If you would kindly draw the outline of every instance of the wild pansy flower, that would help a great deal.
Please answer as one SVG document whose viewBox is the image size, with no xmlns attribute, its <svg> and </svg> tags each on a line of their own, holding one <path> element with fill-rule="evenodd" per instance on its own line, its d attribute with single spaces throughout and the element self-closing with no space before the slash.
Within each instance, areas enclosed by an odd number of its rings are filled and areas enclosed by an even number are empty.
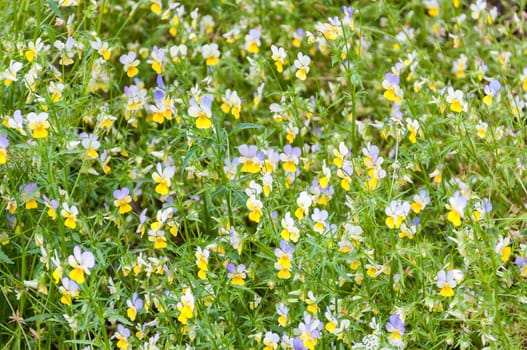
<svg viewBox="0 0 527 350">
<path fill-rule="evenodd" d="M 366 147 L 361 150 L 364 156 L 363 162 L 368 172 L 369 179 L 365 184 L 366 190 L 372 190 L 376 188 L 378 184 L 378 180 L 383 179 L 386 175 L 386 171 L 382 169 L 382 165 L 384 161 L 384 158 L 379 156 L 379 148 L 376 146 L 368 143 Z"/>
<path fill-rule="evenodd" d="M 48 208 L 47 215 L 53 220 L 55 220 L 57 216 L 56 210 L 58 209 L 59 205 L 58 201 L 53 199 L 49 199 L 44 195 L 43 197 L 45 206 Z"/>
<path fill-rule="evenodd" d="M 23 188 L 21 198 L 22 201 L 26 201 L 25 206 L 26 209 L 34 209 L 38 207 L 38 204 L 35 198 L 39 198 L 40 196 L 40 192 L 38 192 L 38 188 L 36 183 L 32 182 L 30 183 L 29 183 Z"/>
<path fill-rule="evenodd" d="M 151 105 L 151 104 L 147 105 L 147 109 L 151 114 L 152 120 L 156 123 L 163 124 L 165 120 L 171 120 L 175 109 L 171 99 L 165 95 L 163 91 L 157 88 L 154 94 L 154 98 L 155 104 Z"/>
<path fill-rule="evenodd" d="M 522 277 L 526 277 L 527 275 L 527 258 L 526 258 L 519 256 L 515 259 L 515 263 L 519 268 L 520 266 L 520 276 Z"/>
<path fill-rule="evenodd" d="M 243 264 L 236 266 L 232 263 L 228 263 L 226 267 L 228 272 L 227 275 L 228 278 L 231 279 L 231 284 L 233 285 L 237 285 L 241 286 L 245 285 L 246 271 L 246 266 Z"/>
<path fill-rule="evenodd" d="M 7 123 L 4 119 L 4 124 L 8 124 L 6 126 L 19 132 L 21 135 L 26 136 L 26 131 L 25 133 L 24 127 L 25 121 L 20 110 L 15 110 L 12 117 L 7 117 Z"/>
<path fill-rule="evenodd" d="M 449 211 L 447 217 L 448 221 L 450 221 L 453 225 L 457 227 L 461 225 L 461 220 L 464 216 L 464 211 L 467 204 L 468 200 L 465 196 L 458 191 L 456 191 L 453 196 L 449 200 L 449 204 L 446 205 L 446 207 Z"/>
<path fill-rule="evenodd" d="M 311 58 L 307 55 L 304 55 L 300 52 L 299 52 L 294 62 L 294 65 L 297 70 L 295 75 L 298 79 L 303 81 L 306 80 L 307 74 L 308 74 L 310 69 L 309 66 L 311 62 Z"/>
<path fill-rule="evenodd" d="M 319 338 L 321 338 L 322 335 L 320 331 L 324 328 L 324 324 L 320 321 L 312 316 L 311 314 L 306 312 L 304 315 L 304 320 L 299 325 L 297 329 L 298 334 L 300 334 L 300 338 L 303 343 L 302 345 L 306 348 L 310 350 L 314 350 Z"/>
<path fill-rule="evenodd" d="M 118 349 L 127 350 L 129 346 L 128 342 L 128 338 L 132 335 L 129 329 L 125 327 L 121 324 L 118 324 L 117 331 L 114 333 L 113 338 L 116 338 L 118 341 L 116 345 Z"/>
<path fill-rule="evenodd" d="M 272 190 L 273 186 L 272 187 L 273 179 L 271 173 L 267 172 L 263 174 L 262 180 L 263 188 L 263 192 L 266 197 L 269 196 L 269 195 Z"/>
<path fill-rule="evenodd" d="M 320 205 L 324 206 L 328 204 L 332 197 L 334 193 L 334 188 L 330 185 L 325 186 L 327 187 L 322 188 L 320 184 L 320 181 L 317 178 L 313 179 L 312 184 L 310 188 L 310 191 L 312 195 L 313 202 Z"/>
<path fill-rule="evenodd" d="M 264 150 L 265 160 L 262 169 L 265 173 L 272 173 L 277 167 L 280 160 L 280 154 L 273 149 L 274 148 L 270 148 L 265 151 Z"/>
<path fill-rule="evenodd" d="M 401 346 L 404 344 L 402 339 L 406 331 L 405 328 L 405 324 L 398 314 L 394 314 L 389 317 L 389 321 L 386 325 L 386 330 L 390 333 L 389 340 L 392 345 L 397 346 Z"/>
<path fill-rule="evenodd" d="M 131 321 L 135 321 L 138 310 L 139 311 L 143 309 L 143 300 L 138 297 L 138 293 L 134 292 L 132 296 L 132 298 L 127 300 L 126 303 L 128 307 L 127 312 L 127 314 Z"/>
<path fill-rule="evenodd" d="M 289 279 L 291 276 L 292 261 L 293 257 L 294 249 L 286 240 L 280 240 L 280 248 L 275 248 L 274 253 L 277 259 L 277 260 L 274 266 L 277 271 L 278 269 L 278 278 L 283 279 Z"/>
<path fill-rule="evenodd" d="M 14 82 L 17 81 L 17 73 L 23 68 L 23 64 L 20 62 L 15 61 L 11 61 L 8 69 L 2 72 L 0 72 L 0 80 L 4 80 L 4 84 L 6 87 L 11 85 L 13 81 Z"/>
<path fill-rule="evenodd" d="M 331 178 L 331 171 L 329 167 L 327 167 L 325 162 L 324 160 L 322 167 L 322 172 L 323 176 L 318 179 L 318 183 L 319 183 L 321 189 L 325 189 L 328 185 Z"/>
<path fill-rule="evenodd" d="M 241 101 L 236 91 L 232 91 L 228 88 L 225 92 L 225 94 L 222 98 L 223 103 L 222 104 L 220 108 L 225 113 L 229 113 L 229 112 L 236 118 L 234 119 L 239 119 L 240 117 L 241 105 Z"/>
<path fill-rule="evenodd" d="M 161 224 L 158 220 L 150 225 L 150 228 L 148 232 L 148 239 L 150 242 L 154 242 L 154 249 L 163 249 L 167 247 L 167 241 L 165 236 L 165 232 L 161 229 Z"/>
<path fill-rule="evenodd" d="M 480 139 L 484 139 L 486 136 L 488 127 L 488 123 L 481 121 L 476 125 L 476 134 Z"/>
<path fill-rule="evenodd" d="M 455 90 L 451 87 L 448 87 L 446 100 L 450 105 L 450 110 L 453 112 L 459 113 L 465 111 L 466 113 L 467 109 L 467 105 L 463 100 L 463 92 L 459 90 Z"/>
<path fill-rule="evenodd" d="M 474 205 L 474 209 L 473 216 L 476 222 L 481 220 L 484 219 L 489 212 L 492 211 L 492 205 L 489 199 L 487 198 L 482 199 L 484 200 L 475 203 Z"/>
<path fill-rule="evenodd" d="M 299 128 L 293 125 L 295 124 L 292 123 L 290 123 L 286 126 L 284 125 L 287 135 L 286 134 L 286 139 L 287 139 L 289 143 L 293 143 L 295 139 L 299 132 Z"/>
<path fill-rule="evenodd" d="M 436 284 L 439 289 L 440 287 L 440 295 L 446 297 L 450 297 L 454 295 L 454 289 L 457 285 L 463 279 L 463 275 L 461 271 L 457 270 L 448 270 L 446 273 L 443 269 L 438 272 L 436 279 Z"/>
<path fill-rule="evenodd" d="M 439 0 L 423 0 L 423 4 L 425 7 L 427 11 L 428 15 L 429 15 L 432 17 L 436 17 L 439 15 L 440 9 Z"/>
<path fill-rule="evenodd" d="M 413 201 L 411 204 L 411 208 L 414 213 L 419 214 L 420 214 L 423 209 L 430 203 L 430 198 L 427 191 L 423 189 L 423 190 L 418 191 L 420 192 L 412 197 Z"/>
<path fill-rule="evenodd" d="M 496 57 L 498 62 L 503 66 L 506 66 L 508 63 L 512 54 L 510 53 L 512 52 L 505 51 L 503 52 L 498 53 L 497 57 Z M 492 51 L 491 53 L 493 53 Z"/>
<path fill-rule="evenodd" d="M 420 223 L 420 217 L 416 217 L 412 219 L 407 223 L 402 223 L 400 227 L 399 238 L 403 238 L 408 237 L 409 239 L 413 239 L 417 231 L 417 227 Z"/>
<path fill-rule="evenodd" d="M 271 48 L 272 54 L 272 58 L 278 72 L 281 73 L 283 72 L 283 66 L 286 62 L 287 57 L 287 53 L 283 47 L 278 47 L 272 44 Z"/>
<path fill-rule="evenodd" d="M 62 281 L 62 285 L 59 289 L 62 295 L 60 299 L 61 303 L 66 304 L 64 305 L 71 306 L 72 304 L 72 298 L 74 298 L 78 296 L 79 285 L 74 281 L 65 277 L 60 281 Z"/>
<path fill-rule="evenodd" d="M 349 167 L 351 166 L 351 162 L 345 158 L 350 154 L 350 149 L 346 146 L 344 142 L 340 142 L 338 148 L 333 148 L 333 153 L 335 157 L 333 160 L 333 164 L 338 168 L 341 169 L 345 167 Z"/>
<path fill-rule="evenodd" d="M 62 93 L 65 87 L 64 83 L 58 82 L 53 82 L 52 80 L 48 86 L 48 91 L 51 96 L 51 101 L 54 103 L 58 102 L 62 100 Z"/>
<path fill-rule="evenodd" d="M 417 142 L 417 137 L 418 131 L 420 127 L 419 123 L 417 120 L 409 119 L 411 118 L 406 118 L 406 125 L 407 129 L 409 132 L 408 138 L 413 145 Z"/>
<path fill-rule="evenodd" d="M 213 100 L 213 96 L 208 94 L 199 97 L 199 105 L 195 98 L 190 98 L 190 105 L 188 109 L 188 113 L 191 117 L 196 118 L 196 127 L 200 129 L 209 129 L 212 125 L 211 119 L 212 115 L 211 107 Z"/>
<path fill-rule="evenodd" d="M 403 92 L 399 86 L 400 79 L 399 76 L 391 73 L 386 73 L 385 77 L 382 83 L 382 86 L 385 90 L 383 95 L 388 101 L 397 103 L 401 103 L 403 98 Z"/>
<path fill-rule="evenodd" d="M 170 46 L 169 53 L 172 58 L 173 63 L 177 63 L 184 59 L 187 56 L 188 50 L 187 46 L 184 44 L 180 44 L 182 45 L 175 45 L 171 47 Z"/>
<path fill-rule="evenodd" d="M 392 200 L 390 204 L 385 210 L 387 217 L 385 221 L 387 226 L 391 229 L 396 228 L 398 229 L 409 213 L 411 209 L 411 207 L 409 203 L 405 201 L 397 200 Z"/>
<path fill-rule="evenodd" d="M 208 262 L 210 254 L 210 252 L 208 248 L 202 249 L 201 247 L 197 247 L 196 249 L 195 256 L 196 260 L 195 263 L 199 270 L 198 273 L 198 277 L 201 279 L 206 279 L 207 275 L 208 267 Z"/>
<path fill-rule="evenodd" d="M 200 31 L 203 32 L 212 33 L 214 29 L 215 23 L 212 16 L 210 15 L 206 15 L 202 17 L 200 23 Z"/>
<path fill-rule="evenodd" d="M 61 58 L 59 61 L 60 64 L 66 66 L 70 65 L 74 63 L 73 56 L 76 54 L 72 51 L 77 45 L 76 41 L 72 37 L 68 37 L 65 43 L 61 42 L 62 41 L 56 40 L 53 44 L 55 48 L 61 52 Z"/>
<path fill-rule="evenodd" d="M 321 210 L 317 208 L 313 208 L 315 209 L 311 215 L 311 219 L 315 222 L 313 229 L 314 231 L 318 233 L 322 233 L 326 230 L 327 226 L 326 219 L 327 221 L 328 216 L 328 212 L 325 210 Z"/>
<path fill-rule="evenodd" d="M 297 242 L 299 238 L 299 230 L 296 226 L 294 219 L 291 216 L 290 212 L 287 212 L 281 222 L 282 227 L 281 236 L 284 240 L 288 241 L 290 240 L 294 242 Z"/>
<path fill-rule="evenodd" d="M 157 185 L 155 189 L 156 193 L 163 195 L 167 195 L 169 191 L 171 184 L 171 180 L 175 173 L 175 168 L 172 166 L 165 166 L 161 163 L 157 163 L 156 167 L 156 171 L 152 174 L 152 178 Z"/>
<path fill-rule="evenodd" d="M 119 214 L 124 214 L 129 212 L 133 209 L 132 208 L 130 204 L 132 200 L 129 189 L 127 187 L 123 187 L 125 188 L 115 190 L 113 193 L 114 200 L 114 204 L 119 210 Z"/>
<path fill-rule="evenodd" d="M 24 55 L 29 62 L 31 62 L 36 58 L 38 54 L 49 47 L 50 46 L 46 47 L 42 41 L 41 37 L 37 38 L 35 42 L 28 42 L 28 47 L 26 51 L 25 50 Z"/>
<path fill-rule="evenodd" d="M 251 29 L 247 35 L 245 37 L 245 49 L 250 53 L 255 54 L 259 52 L 259 47 L 261 44 L 260 37 L 261 39 L 261 30 L 257 28 L 258 29 Z"/>
<path fill-rule="evenodd" d="M 510 246 L 510 238 L 508 237 L 503 238 L 505 237 L 500 236 L 498 241 L 495 247 L 495 252 L 500 255 L 501 260 L 504 264 L 505 263 L 509 261 L 512 250 Z"/>
<path fill-rule="evenodd" d="M 274 350 L 278 348 L 278 344 L 280 341 L 280 337 L 278 334 L 271 332 L 266 332 L 263 342 L 264 347 L 263 350 Z"/>
<path fill-rule="evenodd" d="M 215 42 L 211 44 L 207 44 L 202 46 L 201 51 L 203 57 L 206 61 L 206 65 L 209 66 L 214 66 L 218 64 L 219 63 L 220 51 L 218 50 L 218 46 Z"/>
<path fill-rule="evenodd" d="M 342 28 L 341 30 L 342 25 L 340 19 L 336 16 L 332 18 L 328 18 L 328 22 L 324 23 L 318 23 L 315 25 L 315 29 L 321 32 L 325 38 L 329 40 L 334 41 L 338 38 L 338 36 L 342 34 Z"/>
<path fill-rule="evenodd" d="M 301 45 L 302 40 L 305 35 L 305 31 L 301 28 L 299 28 L 293 32 L 292 33 L 293 40 L 292 43 L 293 46 L 299 48 Z"/>
<path fill-rule="evenodd" d="M 502 88 L 500 83 L 496 80 L 492 80 L 488 85 L 485 85 L 484 89 L 485 97 L 483 98 L 483 102 L 488 106 L 492 105 L 493 98 L 501 89 Z"/>
<path fill-rule="evenodd" d="M 82 145 L 84 149 L 85 149 L 89 159 L 95 159 L 99 156 L 97 151 L 100 147 L 101 144 L 98 140 L 99 136 L 96 134 L 88 134 L 84 132 L 79 135 L 79 137 Z"/>
<path fill-rule="evenodd" d="M 350 30 L 354 30 L 353 15 L 353 7 L 351 6 L 342 6 L 341 8 L 344 14 L 344 16 L 342 20 L 343 25 L 348 26 L 352 29 Z"/>
<path fill-rule="evenodd" d="M 103 42 L 100 38 L 96 37 L 95 40 L 90 43 L 91 47 L 99 53 L 103 58 L 106 61 L 110 59 L 111 53 L 109 46 L 107 42 Z"/>
<path fill-rule="evenodd" d="M 132 78 L 137 75 L 139 71 L 137 67 L 140 63 L 140 61 L 136 59 L 137 55 L 134 51 L 129 51 L 128 54 L 124 54 L 120 56 L 120 62 L 123 66 L 123 68 L 129 78 Z"/>
<path fill-rule="evenodd" d="M 27 116 L 29 130 L 31 131 L 32 137 L 37 138 L 46 138 L 48 135 L 48 129 L 50 125 L 48 121 L 48 113 L 44 112 L 36 113 L 30 112 Z"/>
<path fill-rule="evenodd" d="M 69 228 L 74 229 L 76 228 L 76 222 L 78 213 L 79 213 L 77 208 L 74 204 L 70 207 L 67 203 L 63 203 L 61 211 L 61 216 L 65 218 L 64 225 L 65 226 Z"/>
<path fill-rule="evenodd" d="M 159 48 L 155 45 L 152 50 L 150 59 L 146 63 L 151 64 L 151 68 L 158 74 L 162 74 L 164 71 L 164 64 L 166 60 L 166 50 L 163 48 Z"/>
<path fill-rule="evenodd" d="M 486 10 L 486 1 L 484 0 L 476 0 L 476 2 L 471 4 L 470 7 L 471 12 L 471 16 L 474 20 L 478 20 L 480 18 L 480 14 Z"/>
<path fill-rule="evenodd" d="M 74 281 L 82 285 L 85 281 L 85 274 L 90 275 L 90 269 L 95 266 L 95 258 L 93 254 L 89 251 L 82 252 L 80 246 L 74 246 L 74 255 L 70 255 L 68 258 L 68 264 L 74 269 L 69 273 L 69 277 Z"/>
<path fill-rule="evenodd" d="M 465 72 L 467 68 L 467 58 L 463 53 L 458 59 L 453 62 L 451 70 L 453 74 L 454 72 L 456 77 L 457 78 L 461 78 L 465 76 Z"/>
<path fill-rule="evenodd" d="M 288 172 L 295 173 L 297 169 L 297 166 L 299 162 L 299 158 L 301 155 L 301 149 L 298 147 L 294 147 L 288 144 L 284 148 L 284 152 L 280 154 L 280 159 L 283 163 L 282 166 L 284 170 Z"/>
<path fill-rule="evenodd" d="M 250 220 L 256 223 L 259 223 L 262 215 L 263 204 L 254 194 L 250 194 L 246 202 L 246 206 L 249 211 L 250 211 L 248 216 Z"/>
<path fill-rule="evenodd" d="M 240 146 L 239 145 L 238 149 L 241 155 L 238 159 L 239 164 L 243 164 L 242 165 L 241 171 L 247 173 L 258 173 L 260 170 L 265 157 L 264 153 L 258 151 L 258 147 L 254 145 L 248 145 L 244 144 Z"/>
<path fill-rule="evenodd" d="M 253 109 L 256 109 L 262 99 L 263 91 L 265 84 L 266 83 L 261 83 L 263 84 L 260 84 L 256 91 L 253 94 Z"/>
<path fill-rule="evenodd" d="M 7 148 L 9 145 L 9 140 L 4 135 L 0 134 L 0 164 L 5 164 L 7 161 Z"/>
<path fill-rule="evenodd" d="M 277 306 L 276 311 L 279 316 L 278 318 L 278 322 L 281 327 L 286 327 L 288 323 L 288 318 L 289 308 L 282 302 L 280 302 Z"/>
<path fill-rule="evenodd" d="M 309 215 L 309 208 L 311 207 L 312 203 L 312 199 L 310 195 L 307 192 L 303 191 L 303 193 L 302 191 L 297 199 L 297 205 L 298 207 L 295 212 L 295 216 L 296 216 L 298 220 L 302 220 L 304 216 L 305 215 Z"/>
<path fill-rule="evenodd" d="M 524 67 L 521 74 L 520 75 L 519 80 L 520 78 L 520 83 L 523 89 L 527 91 L 527 67 Z"/>
</svg>

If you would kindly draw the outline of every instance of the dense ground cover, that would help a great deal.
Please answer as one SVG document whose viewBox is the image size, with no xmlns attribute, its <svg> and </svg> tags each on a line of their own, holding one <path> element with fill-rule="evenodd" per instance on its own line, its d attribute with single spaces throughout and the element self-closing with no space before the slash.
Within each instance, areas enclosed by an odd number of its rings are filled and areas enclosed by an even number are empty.
<svg viewBox="0 0 527 350">
<path fill-rule="evenodd" d="M 525 103 L 527 95 L 526 1 L 355 1 L 351 5 L 328 1 L 217 1 L 189 2 L 98 0 L 22 0 L 1 2 L 0 111 L 0 344 L 5 349 L 351 349 L 520 349 L 526 347 L 527 276 L 526 209 Z"/>
</svg>

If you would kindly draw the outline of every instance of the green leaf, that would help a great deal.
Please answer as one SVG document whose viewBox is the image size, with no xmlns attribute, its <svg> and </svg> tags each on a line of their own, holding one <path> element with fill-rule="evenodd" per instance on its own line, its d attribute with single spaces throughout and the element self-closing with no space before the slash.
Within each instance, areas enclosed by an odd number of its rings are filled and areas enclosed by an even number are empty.
<svg viewBox="0 0 527 350">
<path fill-rule="evenodd" d="M 62 18 L 63 18 L 63 16 L 59 8 L 58 7 L 57 2 L 54 0 L 48 0 L 48 3 L 50 7 L 57 17 Z"/>
<path fill-rule="evenodd" d="M 1 261 L 7 264 L 14 264 L 14 263 L 4 252 L 0 250 L 0 261 Z"/>
<path fill-rule="evenodd" d="M 231 134 L 235 133 L 241 130 L 248 129 L 261 129 L 265 127 L 263 126 L 258 124 L 250 123 L 243 123 L 239 124 L 235 127 L 234 127 L 230 133 Z"/>
<path fill-rule="evenodd" d="M 181 176 L 183 176 L 183 173 L 187 166 L 190 160 L 190 159 L 197 149 L 197 147 L 192 147 L 187 153 L 183 161 L 181 168 Z"/>
</svg>

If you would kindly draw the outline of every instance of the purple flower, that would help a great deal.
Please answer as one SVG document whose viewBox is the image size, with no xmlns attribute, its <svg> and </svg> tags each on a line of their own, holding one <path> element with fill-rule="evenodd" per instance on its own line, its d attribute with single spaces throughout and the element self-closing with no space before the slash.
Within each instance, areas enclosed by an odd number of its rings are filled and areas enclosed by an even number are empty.
<svg viewBox="0 0 527 350">
<path fill-rule="evenodd" d="M 162 75 L 157 75 L 156 82 L 159 89 L 165 89 L 165 86 Z"/>
<path fill-rule="evenodd" d="M 261 152 L 258 152 L 258 147 L 254 145 L 248 145 L 244 144 L 240 146 L 239 145 L 238 149 L 240 153 L 243 157 L 249 159 L 257 157 L 261 162 L 265 159 L 265 155 Z"/>
<path fill-rule="evenodd" d="M 282 239 L 279 245 L 282 252 L 288 255 L 292 255 L 293 254 L 295 250 L 287 241 Z M 276 253 L 280 251 L 277 249 L 275 249 L 275 254 L 278 255 L 278 254 Z"/>
<path fill-rule="evenodd" d="M 24 187 L 24 188 L 22 192 L 24 196 L 28 196 L 36 191 L 37 191 L 37 184 L 33 182 L 29 183 Z"/>
<path fill-rule="evenodd" d="M 144 209 L 140 214 L 139 216 L 139 220 L 140 224 L 144 224 L 148 218 L 146 215 L 146 213 L 148 209 Z"/>
<path fill-rule="evenodd" d="M 246 269 L 246 266 L 243 264 L 241 264 L 236 267 L 233 263 L 229 263 L 227 266 L 227 270 L 231 273 L 233 274 L 236 273 L 245 273 Z"/>
<path fill-rule="evenodd" d="M 114 199 L 119 200 L 123 200 L 127 197 L 129 196 L 129 190 L 127 187 L 123 187 L 125 188 L 115 190 L 113 193 L 113 195 Z"/>
<path fill-rule="evenodd" d="M 397 85 L 398 87 L 400 80 L 399 76 L 389 73 L 388 72 L 385 76 L 385 80 L 392 86 Z"/>
<path fill-rule="evenodd" d="M 353 14 L 353 10 L 352 6 L 342 6 L 342 10 L 344 13 L 346 17 L 351 18 L 352 18 Z"/>
<path fill-rule="evenodd" d="M 260 39 L 261 35 L 261 31 L 258 29 L 251 29 L 248 34 L 248 35 L 251 39 L 255 40 L 255 41 Z"/>
<path fill-rule="evenodd" d="M 527 273 L 527 258 L 522 257 L 518 256 L 515 260 L 515 264 L 520 267 L 520 272 L 522 276 L 525 276 Z"/>
<path fill-rule="evenodd" d="M 493 80 L 488 84 L 490 85 L 485 86 L 484 89 L 485 94 L 488 95 L 495 96 L 501 89 L 501 85 L 498 80 Z"/>
<path fill-rule="evenodd" d="M 119 324 L 117 328 L 118 328 L 118 333 L 125 338 L 131 337 L 130 336 L 131 334 L 129 329 L 125 327 L 121 324 Z"/>
<path fill-rule="evenodd" d="M 46 204 L 47 205 L 52 208 L 56 210 L 59 206 L 59 205 L 58 201 L 53 199 L 51 200 L 45 195 L 44 194 L 43 198 Z"/>
<path fill-rule="evenodd" d="M 4 135 L 0 134 L 0 149 L 6 149 L 9 145 L 9 141 Z"/>
<path fill-rule="evenodd" d="M 132 296 L 132 303 L 136 310 L 141 310 L 143 307 L 143 300 L 139 298 L 138 297 L 138 293 L 136 292 L 134 292 Z"/>
<path fill-rule="evenodd" d="M 285 147 L 284 145 L 284 152 L 287 156 L 296 158 L 300 157 L 301 153 L 301 149 L 298 147 L 293 147 L 289 144 L 288 143 Z"/>
<path fill-rule="evenodd" d="M 164 103 L 165 94 L 162 90 L 158 89 L 156 89 L 154 93 L 154 99 L 157 105 Z"/>
<path fill-rule="evenodd" d="M 296 337 L 295 339 L 294 337 L 293 344 L 294 350 L 305 350 L 308 349 L 304 347 L 304 345 L 303 341 L 300 337 Z"/>
<path fill-rule="evenodd" d="M 398 332 L 400 336 L 404 335 L 405 333 L 405 325 L 403 320 L 396 314 L 394 314 L 389 317 L 389 321 L 386 325 L 386 329 L 387 331 L 392 333 L 394 332 Z"/>
</svg>

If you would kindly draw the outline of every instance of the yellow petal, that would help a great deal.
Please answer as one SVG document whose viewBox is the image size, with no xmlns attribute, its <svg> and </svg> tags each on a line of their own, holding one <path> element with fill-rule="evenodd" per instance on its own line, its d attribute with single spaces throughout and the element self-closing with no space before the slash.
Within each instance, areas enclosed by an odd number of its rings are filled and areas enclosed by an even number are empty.
<svg viewBox="0 0 527 350">
<path fill-rule="evenodd" d="M 80 268 L 74 268 L 69 274 L 69 276 L 71 279 L 79 284 L 81 284 L 85 282 L 84 271 Z"/>
</svg>

